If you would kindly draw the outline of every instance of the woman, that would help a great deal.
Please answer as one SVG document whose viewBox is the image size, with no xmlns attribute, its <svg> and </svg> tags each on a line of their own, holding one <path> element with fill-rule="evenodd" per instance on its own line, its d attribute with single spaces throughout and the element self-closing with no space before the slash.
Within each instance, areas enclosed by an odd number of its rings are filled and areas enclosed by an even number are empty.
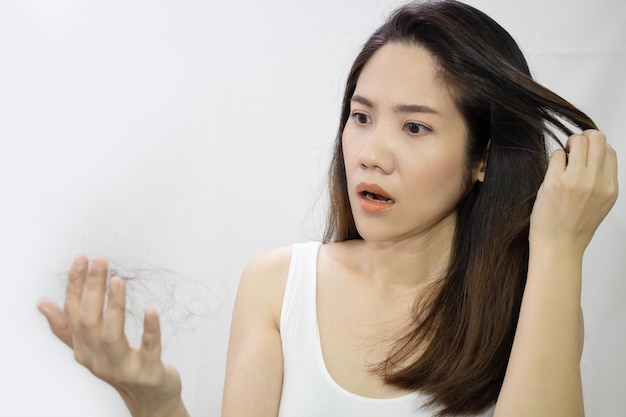
<svg viewBox="0 0 626 417">
<path fill-rule="evenodd" d="M 531 79 L 525 60 L 509 34 L 484 14 L 459 2 L 411 3 L 397 11 L 365 44 L 348 77 L 330 175 L 330 212 L 324 244 L 312 243 L 273 250 L 252 261 L 243 273 L 233 315 L 222 416 L 294 416 L 349 415 L 370 416 L 483 415 L 508 416 L 583 416 L 579 362 L 583 340 L 580 296 L 582 255 L 592 235 L 617 198 L 616 155 L 589 117 Z M 120 278 L 111 279 L 109 301 L 103 313 L 107 263 L 78 256 L 72 266 L 64 311 L 48 302 L 39 305 L 57 336 L 74 349 L 76 359 L 119 391 L 133 416 L 188 416 L 180 397 L 181 385 L 176 371 L 161 362 L 158 316 L 147 310 L 141 349 L 130 349 L 123 332 L 124 287 Z M 555 130 L 569 135 L 565 149 L 556 150 L 548 161 L 545 138 Z M 573 135 L 561 118 L 584 130 Z"/>
</svg>

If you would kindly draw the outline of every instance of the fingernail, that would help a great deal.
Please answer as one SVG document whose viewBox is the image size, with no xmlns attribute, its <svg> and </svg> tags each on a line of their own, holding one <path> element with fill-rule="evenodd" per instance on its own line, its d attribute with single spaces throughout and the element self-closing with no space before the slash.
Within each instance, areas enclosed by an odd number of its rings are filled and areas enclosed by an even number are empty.
<svg viewBox="0 0 626 417">
<path fill-rule="evenodd" d="M 109 286 L 110 288 L 111 293 L 117 293 L 121 292 L 121 280 L 119 279 L 120 278 L 115 276 L 111 278 Z"/>
<path fill-rule="evenodd" d="M 40 313 L 44 314 L 48 312 L 48 310 L 47 306 L 43 303 L 41 303 L 41 302 L 37 304 L 37 309 L 38 309 Z"/>
<path fill-rule="evenodd" d="M 79 264 L 83 263 L 85 258 L 83 254 L 79 253 L 75 255 L 73 262 L 75 265 L 79 265 Z"/>
</svg>

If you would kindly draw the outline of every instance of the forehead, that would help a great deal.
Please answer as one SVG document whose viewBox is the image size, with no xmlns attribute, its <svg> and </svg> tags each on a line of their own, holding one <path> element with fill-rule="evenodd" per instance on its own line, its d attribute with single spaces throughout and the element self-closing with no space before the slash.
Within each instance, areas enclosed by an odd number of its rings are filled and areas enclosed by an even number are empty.
<svg viewBox="0 0 626 417">
<path fill-rule="evenodd" d="M 385 45 L 375 52 L 365 65 L 357 81 L 355 94 L 361 95 L 381 105 L 412 104 L 422 104 L 434 108 L 443 115 L 453 116 L 458 113 L 450 92 L 441 78 L 436 60 L 432 56 L 426 49 L 417 45 L 391 42 Z"/>
</svg>

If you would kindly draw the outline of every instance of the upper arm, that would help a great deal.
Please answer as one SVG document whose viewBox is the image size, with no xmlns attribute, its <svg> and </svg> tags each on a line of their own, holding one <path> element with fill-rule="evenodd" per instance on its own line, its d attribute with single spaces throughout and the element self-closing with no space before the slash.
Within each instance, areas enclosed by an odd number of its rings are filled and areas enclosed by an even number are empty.
<svg viewBox="0 0 626 417">
<path fill-rule="evenodd" d="M 277 416 L 282 388 L 283 360 L 279 324 L 281 306 L 291 255 L 291 247 L 283 247 L 268 252 L 252 260 L 243 272 L 236 298 L 231 327 L 222 410 L 222 417 L 273 417 Z"/>
</svg>

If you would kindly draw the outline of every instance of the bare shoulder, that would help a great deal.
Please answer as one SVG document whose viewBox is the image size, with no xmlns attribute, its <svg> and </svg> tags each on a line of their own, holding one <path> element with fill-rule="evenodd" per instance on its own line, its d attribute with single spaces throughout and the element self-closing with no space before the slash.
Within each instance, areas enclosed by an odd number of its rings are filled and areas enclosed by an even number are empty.
<svg viewBox="0 0 626 417">
<path fill-rule="evenodd" d="M 267 251 L 255 257 L 249 262 L 244 271 L 244 276 L 248 273 L 259 274 L 257 273 L 271 274 L 288 270 L 291 258 L 292 250 L 292 245 L 285 245 Z"/>
<path fill-rule="evenodd" d="M 244 301 L 248 308 L 253 309 L 260 313 L 269 313 L 277 325 L 278 323 L 286 282 L 291 260 L 292 250 L 291 244 L 272 249 L 257 256 L 250 261 L 243 272 L 239 286 L 237 298 Z"/>
</svg>

